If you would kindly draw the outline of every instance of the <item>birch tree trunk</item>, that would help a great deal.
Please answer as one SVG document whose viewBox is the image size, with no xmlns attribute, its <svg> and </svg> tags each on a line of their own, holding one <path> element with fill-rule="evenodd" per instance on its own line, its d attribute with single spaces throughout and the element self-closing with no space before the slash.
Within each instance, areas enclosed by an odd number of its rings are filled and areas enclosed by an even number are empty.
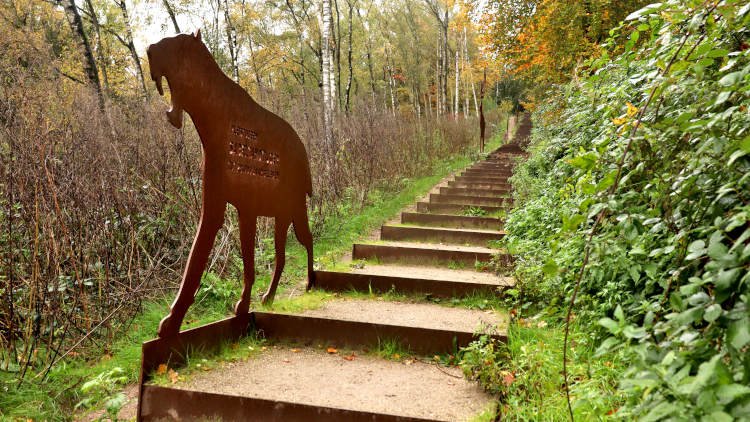
<svg viewBox="0 0 750 422">
<path fill-rule="evenodd" d="M 455 56 L 455 79 L 454 102 L 454 114 L 457 118 L 459 111 L 459 101 L 460 97 L 459 88 L 459 79 L 460 75 L 459 62 L 459 49 L 457 45 Z"/>
<path fill-rule="evenodd" d="M 88 40 L 86 36 L 81 18 L 74 0 L 64 0 L 63 4 L 65 15 L 81 55 L 83 71 L 88 82 L 96 91 L 99 98 L 100 109 L 104 110 L 104 100 L 99 78 L 96 64 Z"/>
<path fill-rule="evenodd" d="M 136 50 L 133 39 L 133 35 L 126 4 L 124 0 L 115 0 L 115 2 L 120 8 L 124 21 L 126 33 L 126 39 L 123 40 L 119 35 L 118 38 L 128 49 L 133 60 L 141 86 L 145 96 L 150 96 L 146 87 L 145 80 L 139 57 Z"/>
<path fill-rule="evenodd" d="M 97 49 L 102 77 L 103 87 L 103 96 L 108 99 L 111 91 L 110 89 L 105 58 L 103 45 L 102 43 L 101 28 L 97 13 L 91 1 L 92 0 L 85 0 L 88 8 L 88 15 L 90 16 L 97 39 Z"/>
<path fill-rule="evenodd" d="M 350 104 L 350 92 L 352 81 L 353 74 L 352 57 L 352 47 L 353 13 L 353 0 L 347 0 L 348 10 L 348 50 L 347 54 L 348 66 L 348 74 L 346 86 L 345 105 L 345 110 L 348 116 Z"/>
<path fill-rule="evenodd" d="M 237 34 L 230 15 L 229 8 L 229 1 L 225 0 L 224 11 L 227 37 L 233 76 L 235 82 L 239 83 L 239 74 L 238 65 L 239 47 L 237 41 Z"/>
<path fill-rule="evenodd" d="M 178 34 L 182 32 L 181 31 L 177 22 L 175 13 L 168 1 L 169 0 L 163 0 L 162 2 L 171 20 L 176 33 Z"/>
</svg>

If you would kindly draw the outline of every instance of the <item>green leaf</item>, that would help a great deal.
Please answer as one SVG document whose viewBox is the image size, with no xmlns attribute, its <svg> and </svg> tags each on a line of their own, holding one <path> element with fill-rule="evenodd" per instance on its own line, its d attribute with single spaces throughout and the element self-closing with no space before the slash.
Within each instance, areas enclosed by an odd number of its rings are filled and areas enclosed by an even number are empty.
<svg viewBox="0 0 750 422">
<path fill-rule="evenodd" d="M 606 318 L 602 318 L 598 321 L 599 325 L 600 325 L 607 329 L 610 333 L 615 334 L 619 334 L 619 333 L 621 329 L 619 324 L 615 321 L 609 318 L 604 317 Z"/>
<path fill-rule="evenodd" d="M 715 411 L 701 418 L 701 422 L 733 422 L 734 418 L 730 415 L 722 411 Z"/>
<path fill-rule="evenodd" d="M 617 170 L 613 170 L 605 175 L 602 179 L 596 186 L 596 191 L 602 191 L 614 185 L 615 179 L 617 174 Z"/>
<path fill-rule="evenodd" d="M 722 385 L 717 388 L 716 393 L 718 398 L 722 404 L 727 404 L 739 397 L 750 394 L 750 387 L 744 385 L 738 384 L 729 384 L 725 385 Z"/>
<path fill-rule="evenodd" d="M 597 160 L 597 156 L 593 153 L 586 153 L 588 154 L 581 155 L 573 158 L 567 161 L 572 165 L 577 168 L 584 170 L 588 170 L 593 167 Z"/>
<path fill-rule="evenodd" d="M 727 340 L 729 344 L 736 349 L 740 349 L 750 342 L 750 318 L 746 317 L 732 323 L 727 331 Z"/>
<path fill-rule="evenodd" d="M 689 245 L 687 249 L 688 250 L 688 254 L 685 259 L 689 260 L 693 260 L 702 257 L 706 253 L 705 244 L 705 240 L 696 240 Z"/>
<path fill-rule="evenodd" d="M 708 322 L 712 322 L 716 320 L 721 314 L 723 310 L 719 304 L 711 304 L 706 310 L 704 314 L 704 320 Z"/>
<path fill-rule="evenodd" d="M 640 421 L 643 422 L 648 422 L 657 421 L 661 420 L 667 416 L 675 413 L 680 410 L 680 407 L 676 404 L 669 402 L 661 402 L 661 403 L 652 408 L 650 412 Z"/>
<path fill-rule="evenodd" d="M 614 315 L 617 319 L 619 321 L 622 323 L 625 319 L 624 313 L 621 306 L 619 305 L 615 308 Z"/>
<path fill-rule="evenodd" d="M 718 81 L 718 84 L 727 87 L 733 86 L 740 82 L 744 76 L 742 71 L 736 71 L 726 75 Z"/>
<path fill-rule="evenodd" d="M 542 267 L 542 271 L 549 277 L 551 277 L 557 274 L 559 270 L 557 263 L 552 259 L 549 259 Z"/>
<path fill-rule="evenodd" d="M 715 49 L 711 51 L 706 55 L 709 57 L 716 58 L 728 56 L 729 52 L 728 50 L 719 48 L 720 49 Z"/>
</svg>

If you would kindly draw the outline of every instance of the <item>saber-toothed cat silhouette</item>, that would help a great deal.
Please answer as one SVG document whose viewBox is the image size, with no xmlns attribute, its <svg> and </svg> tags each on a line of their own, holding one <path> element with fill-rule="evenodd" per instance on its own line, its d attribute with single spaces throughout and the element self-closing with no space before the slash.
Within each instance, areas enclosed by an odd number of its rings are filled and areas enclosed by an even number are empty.
<svg viewBox="0 0 750 422">
<path fill-rule="evenodd" d="M 283 119 L 257 104 L 247 92 L 223 73 L 202 41 L 199 29 L 193 34 L 183 34 L 165 38 L 147 48 L 151 75 L 159 92 L 163 96 L 162 77 L 166 77 L 171 93 L 172 108 L 167 112 L 168 121 L 178 129 L 182 127 L 183 109 L 190 115 L 201 139 L 203 154 L 202 181 L 202 209 L 197 233 L 192 246 L 180 289 L 168 315 L 160 322 L 159 337 L 176 336 L 188 308 L 192 304 L 217 233 L 223 225 L 227 202 L 234 205 L 238 212 L 244 271 L 244 288 L 235 309 L 236 315 L 247 314 L 255 276 L 254 255 L 257 216 L 275 217 L 275 240 L 276 262 L 272 281 L 263 298 L 264 303 L 272 301 L 285 263 L 285 245 L 289 225 L 293 224 L 296 237 L 307 248 L 308 268 L 308 290 L 314 283 L 312 236 L 309 227 L 306 208 L 306 197 L 313 194 L 309 163 L 305 148 L 294 129 Z"/>
</svg>

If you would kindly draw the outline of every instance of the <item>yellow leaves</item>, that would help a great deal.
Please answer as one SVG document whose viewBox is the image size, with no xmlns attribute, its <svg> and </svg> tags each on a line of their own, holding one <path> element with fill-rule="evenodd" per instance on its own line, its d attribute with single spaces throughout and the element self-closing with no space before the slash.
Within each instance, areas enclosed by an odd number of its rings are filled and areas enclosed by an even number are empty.
<svg viewBox="0 0 750 422">
<path fill-rule="evenodd" d="M 631 118 L 637 114 L 639 110 L 639 109 L 631 104 L 631 103 L 628 102 L 626 103 L 627 107 L 627 117 Z"/>
<path fill-rule="evenodd" d="M 620 126 L 624 124 L 627 120 L 625 117 L 620 117 L 622 118 L 612 118 L 611 120 L 616 126 Z"/>
</svg>

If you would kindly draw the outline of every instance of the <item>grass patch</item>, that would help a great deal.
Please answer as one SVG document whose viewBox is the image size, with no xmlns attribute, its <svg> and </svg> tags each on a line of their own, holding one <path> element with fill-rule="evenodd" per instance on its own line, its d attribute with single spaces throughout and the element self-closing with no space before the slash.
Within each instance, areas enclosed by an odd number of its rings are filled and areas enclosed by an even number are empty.
<svg viewBox="0 0 750 422">
<path fill-rule="evenodd" d="M 500 396 L 500 420 L 567 420 L 569 416 L 563 385 L 562 369 L 563 323 L 548 323 L 539 318 L 525 320 L 515 320 L 509 325 L 507 345 L 492 341 L 487 336 L 463 349 L 461 365 L 466 375 L 476 379 L 491 393 Z M 596 355 L 593 338 L 586 328 L 575 323 L 571 327 L 569 351 L 569 375 L 573 410 L 577 420 L 588 420 L 599 419 L 618 408 L 622 400 L 616 389 L 618 373 L 628 365 L 620 354 Z"/>
</svg>

